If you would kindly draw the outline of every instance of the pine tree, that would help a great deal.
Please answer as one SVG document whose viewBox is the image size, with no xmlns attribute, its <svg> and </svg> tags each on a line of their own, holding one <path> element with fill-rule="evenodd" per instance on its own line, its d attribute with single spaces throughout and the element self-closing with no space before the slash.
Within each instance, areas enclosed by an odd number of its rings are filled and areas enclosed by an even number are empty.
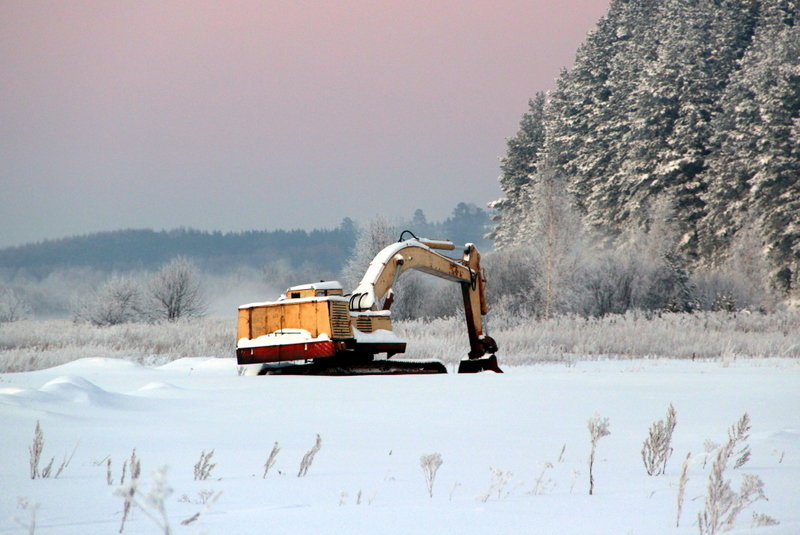
<svg viewBox="0 0 800 535">
<path fill-rule="evenodd" d="M 545 94 L 539 91 L 533 99 L 529 100 L 529 108 L 521 119 L 519 130 L 515 136 L 507 140 L 507 155 L 501 159 L 501 174 L 499 178 L 500 185 L 506 196 L 490 204 L 490 207 L 500 212 L 494 219 L 501 222 L 488 236 L 495 240 L 496 247 L 513 243 L 524 221 L 526 189 L 530 183 L 531 177 L 536 171 L 541 152 L 544 146 L 544 120 Z"/>
<path fill-rule="evenodd" d="M 715 2 L 708 0 L 670 0 L 663 5 L 657 52 L 646 70 L 639 86 L 632 96 L 631 112 L 628 117 L 632 130 L 622 173 L 629 174 L 631 198 L 623 200 L 633 218 L 642 219 L 655 198 L 667 193 L 674 199 L 677 218 L 680 223 L 682 249 L 690 255 L 697 255 L 697 225 L 706 212 L 702 194 L 707 187 L 704 176 L 713 116 L 719 112 L 720 97 L 752 32 L 753 18 L 752 1 Z"/>
<path fill-rule="evenodd" d="M 773 266 L 773 282 L 780 290 L 790 290 L 795 279 L 800 251 L 800 118 L 800 32 L 797 2 L 779 1 L 763 2 L 760 20 L 751 46 L 741 61 L 741 70 L 736 74 L 723 99 L 723 112 L 716 117 L 714 143 L 709 165 L 709 175 L 720 177 L 710 183 L 705 199 L 709 205 L 709 213 L 702 228 L 706 248 L 715 258 L 723 258 L 735 235 L 749 222 L 754 222 L 764 235 L 767 250 Z"/>
<path fill-rule="evenodd" d="M 784 291 L 797 289 L 800 267 L 800 6 L 798 0 L 612 0 L 608 12 L 578 51 L 573 68 L 560 74 L 554 92 L 532 100 L 516 137 L 510 140 L 499 180 L 506 196 L 492 205 L 500 211 L 500 222 L 493 235 L 498 247 L 529 243 L 538 232 L 537 207 L 541 205 L 543 166 L 563 179 L 585 224 L 609 242 L 622 242 L 628 229 L 648 226 L 652 208 L 665 199 L 673 207 L 678 249 L 665 261 L 681 281 L 693 265 L 724 265 L 735 237 L 742 228 L 760 231 L 772 268 L 772 284 Z"/>
</svg>

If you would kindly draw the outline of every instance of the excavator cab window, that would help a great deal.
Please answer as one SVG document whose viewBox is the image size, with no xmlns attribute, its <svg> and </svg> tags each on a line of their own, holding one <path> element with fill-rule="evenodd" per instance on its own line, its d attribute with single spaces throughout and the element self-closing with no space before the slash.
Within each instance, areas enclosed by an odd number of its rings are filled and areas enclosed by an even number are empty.
<svg viewBox="0 0 800 535">
<path fill-rule="evenodd" d="M 316 290 L 315 295 L 315 296 L 319 297 L 323 297 L 327 295 L 327 292 L 324 290 Z"/>
<path fill-rule="evenodd" d="M 301 295 L 300 292 L 291 292 L 290 298 L 300 298 Z"/>
</svg>

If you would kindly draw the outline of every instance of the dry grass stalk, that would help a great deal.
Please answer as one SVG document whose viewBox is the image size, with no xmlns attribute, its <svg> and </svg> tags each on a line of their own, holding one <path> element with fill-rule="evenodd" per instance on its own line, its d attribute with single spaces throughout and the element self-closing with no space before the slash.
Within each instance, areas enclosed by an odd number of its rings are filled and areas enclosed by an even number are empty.
<svg viewBox="0 0 800 535">
<path fill-rule="evenodd" d="M 599 414 L 595 413 L 588 421 L 588 429 L 590 433 L 591 451 L 589 461 L 589 495 L 593 495 L 594 486 L 593 467 L 595 459 L 596 449 L 598 440 L 610 434 L 609 426 L 610 427 L 608 418 L 601 418 Z"/>
<path fill-rule="evenodd" d="M 671 445 L 672 436 L 676 423 L 676 413 L 672 404 L 670 404 L 667 411 L 666 419 L 655 422 L 650 426 L 648 436 L 644 442 L 641 452 L 642 458 L 648 475 L 661 475 L 665 473 L 667 462 L 673 451 Z"/>
<path fill-rule="evenodd" d="M 765 514 L 761 514 L 753 512 L 752 517 L 752 522 L 751 527 L 754 528 L 762 527 L 779 525 L 781 523 L 779 521 Z"/>
<path fill-rule="evenodd" d="M 420 457 L 420 465 L 423 471 L 429 496 L 432 498 L 433 492 L 433 488 L 437 471 L 443 463 L 441 454 L 437 453 L 433 453 L 428 455 L 424 455 Z"/>
<path fill-rule="evenodd" d="M 40 477 L 39 464 L 43 447 L 43 433 L 41 429 L 40 422 L 37 420 L 35 429 L 33 442 L 29 448 L 30 458 L 30 473 L 31 479 L 36 479 Z"/>
<path fill-rule="evenodd" d="M 732 528 L 737 517 L 744 508 L 761 499 L 766 499 L 763 490 L 763 483 L 758 476 L 750 474 L 743 474 L 739 493 L 733 491 L 730 480 L 726 479 L 725 474 L 729 460 L 733 457 L 735 448 L 748 438 L 749 424 L 749 417 L 746 412 L 739 421 L 729 430 L 727 443 L 718 450 L 711 468 L 705 501 L 704 510 L 698 513 L 698 524 L 701 535 L 713 535 L 721 531 L 726 531 Z M 739 450 L 735 467 L 743 465 L 749 457 L 749 447 L 745 443 Z"/>
<path fill-rule="evenodd" d="M 28 535 L 34 535 L 36 528 L 36 518 L 39 505 L 38 503 L 31 503 L 27 498 L 17 497 L 18 502 L 17 507 L 22 510 L 29 511 L 30 515 L 29 520 L 25 521 L 17 517 L 14 517 L 14 522 L 27 531 Z"/>
<path fill-rule="evenodd" d="M 122 523 L 119 533 L 123 531 L 126 520 L 131 509 L 135 505 L 151 520 L 155 523 L 163 535 L 172 535 L 172 531 L 166 511 L 165 500 L 172 493 L 172 489 L 168 486 L 166 479 L 167 467 L 162 467 L 153 474 L 153 481 L 146 495 L 141 494 L 138 486 L 139 472 L 132 467 L 130 482 L 116 490 L 116 495 L 122 497 L 125 502 Z"/>
<path fill-rule="evenodd" d="M 66 454 L 55 474 L 53 478 L 58 478 L 69 465 L 71 462 L 77 450 L 78 444 L 76 444 L 72 452 L 67 458 Z"/>
<path fill-rule="evenodd" d="M 45 479 L 50 477 L 52 470 L 54 459 L 52 457 L 48 464 L 44 469 L 42 469 L 40 477 Z"/>
<path fill-rule="evenodd" d="M 745 412 L 744 414 L 736 424 L 736 425 L 729 430 L 729 441 L 731 441 L 735 444 L 742 444 L 742 446 L 737 453 L 738 457 L 734 465 L 734 469 L 738 469 L 749 461 L 751 454 L 750 447 L 745 443 L 749 437 L 750 423 L 749 415 Z"/>
<path fill-rule="evenodd" d="M 491 478 L 489 487 L 485 493 L 479 497 L 482 502 L 487 502 L 492 495 L 496 493 L 497 495 L 497 499 L 500 500 L 508 495 L 512 491 L 503 492 L 513 476 L 513 473 L 509 471 L 503 471 L 490 466 Z"/>
<path fill-rule="evenodd" d="M 705 471 L 707 464 L 708 460 L 713 452 L 717 450 L 720 446 L 720 445 L 708 439 L 704 440 L 704 451 L 705 453 L 703 463 L 703 468 Z"/>
<path fill-rule="evenodd" d="M 538 495 L 543 494 L 545 491 L 548 483 L 553 481 L 544 479 L 546 473 L 548 469 L 552 469 L 554 466 L 551 462 L 545 462 L 540 473 L 535 481 L 533 491 L 532 489 L 531 494 Z"/>
<path fill-rule="evenodd" d="M 115 493 L 118 496 L 122 497 L 124 501 L 123 508 L 123 513 L 119 533 L 123 532 L 126 522 L 135 503 L 135 497 L 138 491 L 139 478 L 141 470 L 140 460 L 136 457 L 135 448 L 132 451 L 131 458 L 124 463 L 120 486 Z M 126 468 L 130 465 L 130 478 L 129 483 L 125 486 Z"/>
<path fill-rule="evenodd" d="M 321 448 L 321 438 L 319 434 L 317 434 L 315 443 L 312 447 L 304 456 L 301 462 L 298 474 L 298 477 L 304 477 L 307 473 L 313 461 L 316 454 Z"/>
<path fill-rule="evenodd" d="M 275 464 L 277 455 L 280 450 L 279 443 L 276 441 L 274 444 L 272 449 L 264 465 L 264 469 L 263 478 L 266 479 L 268 472 Z"/>
<path fill-rule="evenodd" d="M 204 450 L 202 450 L 199 461 L 194 466 L 194 480 L 199 480 L 203 481 L 209 478 L 213 469 L 215 468 L 216 464 L 210 463 L 210 460 L 213 455 L 215 450 L 213 449 L 208 453 Z"/>
<path fill-rule="evenodd" d="M 452 501 L 454 492 L 462 484 L 459 482 L 455 482 L 452 487 L 449 494 L 449 501 L 453 502 Z"/>
<path fill-rule="evenodd" d="M 679 479 L 677 501 L 676 527 L 679 527 L 685 495 L 686 486 L 688 481 L 688 473 L 691 457 L 691 452 L 687 454 L 687 455 L 682 466 Z"/>
</svg>

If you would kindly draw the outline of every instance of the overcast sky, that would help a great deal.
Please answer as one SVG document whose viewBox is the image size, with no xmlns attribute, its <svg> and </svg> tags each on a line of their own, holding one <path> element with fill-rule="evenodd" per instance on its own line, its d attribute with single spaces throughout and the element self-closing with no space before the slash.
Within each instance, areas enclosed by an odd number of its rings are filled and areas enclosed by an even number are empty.
<svg viewBox="0 0 800 535">
<path fill-rule="evenodd" d="M 570 66 L 577 48 L 608 7 L 609 0 L 409 0 L 377 2 L 373 0 L 154 1 L 41 1 L 3 0 L 0 9 L 0 246 L 119 228 L 191 228 L 223 230 L 336 227 L 345 215 L 364 222 L 377 214 L 408 218 L 421 207 L 431 221 L 446 218 L 459 201 L 484 204 L 500 196 L 498 160 L 535 91 L 551 89 L 561 68 Z"/>
</svg>

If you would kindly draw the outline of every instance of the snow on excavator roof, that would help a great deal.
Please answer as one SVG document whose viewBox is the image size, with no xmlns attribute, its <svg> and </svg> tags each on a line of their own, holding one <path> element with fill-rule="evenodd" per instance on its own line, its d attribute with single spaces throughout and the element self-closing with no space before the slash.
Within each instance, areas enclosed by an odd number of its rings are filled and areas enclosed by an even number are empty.
<svg viewBox="0 0 800 535">
<path fill-rule="evenodd" d="M 295 286 L 288 288 L 287 291 L 314 290 L 322 290 L 343 289 L 341 283 L 337 281 L 322 281 L 317 283 L 313 283 Z"/>
</svg>

